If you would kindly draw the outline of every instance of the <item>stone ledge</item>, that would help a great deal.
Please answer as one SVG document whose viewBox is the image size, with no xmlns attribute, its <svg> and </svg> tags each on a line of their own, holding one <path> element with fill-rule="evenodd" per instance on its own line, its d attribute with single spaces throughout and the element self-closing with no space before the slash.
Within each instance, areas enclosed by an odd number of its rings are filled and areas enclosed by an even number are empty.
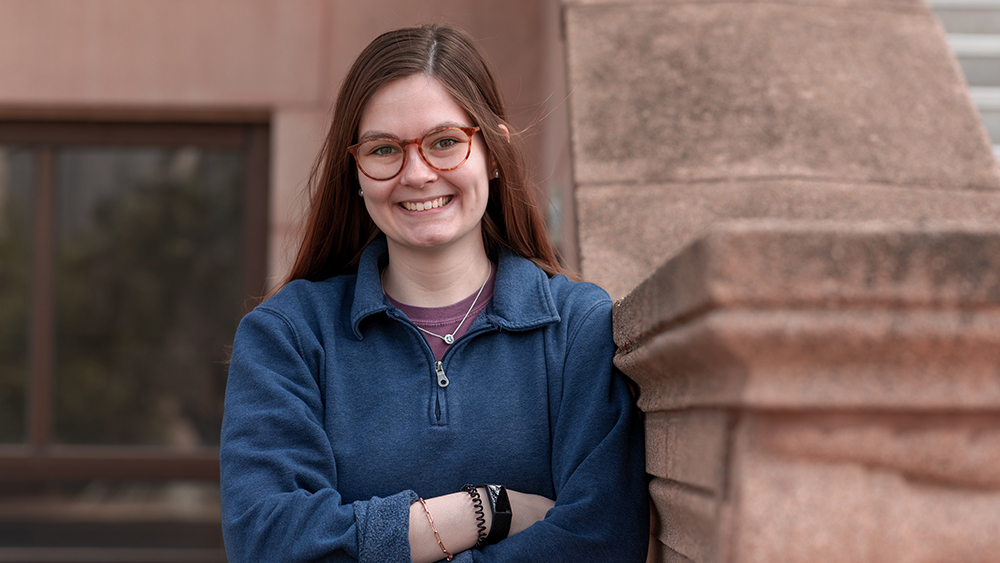
<svg viewBox="0 0 1000 563">
<path fill-rule="evenodd" d="M 987 310 L 1000 308 L 1000 228 L 983 225 L 936 223 L 920 225 L 882 222 L 863 223 L 829 222 L 736 221 L 716 226 L 708 234 L 687 247 L 615 305 L 615 340 L 624 355 L 655 335 L 716 310 L 847 310 L 860 309 L 898 311 L 932 310 L 936 311 Z"/>
<path fill-rule="evenodd" d="M 657 515 L 658 561 L 732 562 L 775 561 L 819 563 L 829 561 L 986 561 L 1000 549 L 1000 352 L 1000 229 L 983 224 L 793 223 L 769 221 L 721 225 L 674 257 L 615 307 L 617 366 L 640 385 L 639 407 L 646 412 L 647 469 L 653 476 L 649 489 Z"/>
<path fill-rule="evenodd" d="M 1000 311 L 974 314 L 961 311 L 838 311 L 781 309 L 768 311 L 717 311 L 675 329 L 659 334 L 635 350 L 617 353 L 614 363 L 640 386 L 639 407 L 646 412 L 699 407 L 735 407 L 781 409 L 839 409 L 936 410 L 959 409 L 984 410 L 1000 408 Z"/>
<path fill-rule="evenodd" d="M 770 181 L 723 181 L 712 183 L 594 186 L 578 188 L 576 197 L 581 229 L 580 243 L 583 274 L 609 291 L 614 298 L 622 298 L 666 261 L 706 234 L 715 224 L 732 221 L 754 221 L 761 225 L 767 220 L 792 222 L 824 229 L 828 223 L 886 222 L 889 229 L 918 228 L 929 220 L 954 222 L 961 229 L 975 222 L 987 226 L 1000 225 L 1000 190 L 956 190 L 868 184 L 864 185 L 776 178 Z"/>
</svg>

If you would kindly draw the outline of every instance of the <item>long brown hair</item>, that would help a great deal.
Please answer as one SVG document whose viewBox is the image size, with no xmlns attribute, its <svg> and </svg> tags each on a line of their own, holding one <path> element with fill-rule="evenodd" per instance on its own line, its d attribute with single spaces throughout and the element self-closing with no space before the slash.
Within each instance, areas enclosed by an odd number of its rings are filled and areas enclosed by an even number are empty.
<svg viewBox="0 0 1000 563">
<path fill-rule="evenodd" d="M 535 188 L 529 183 L 522 141 L 507 122 L 506 110 L 489 66 L 475 46 L 472 38 L 462 31 L 441 24 L 388 31 L 370 43 L 354 62 L 341 87 L 328 134 L 310 179 L 310 207 L 302 243 L 291 271 L 284 283 L 299 279 L 318 281 L 337 275 L 355 273 L 364 247 L 380 233 L 364 207 L 356 170 L 346 148 L 355 142 L 362 112 L 373 95 L 387 83 L 421 73 L 435 77 L 481 128 L 486 145 L 499 170 L 499 177 L 491 180 L 486 212 L 482 221 L 484 244 L 487 254 L 494 258 L 502 247 L 531 260 L 551 276 L 562 271 L 548 238 L 536 199 Z M 505 135 L 500 125 L 508 127 L 510 138 Z"/>
</svg>

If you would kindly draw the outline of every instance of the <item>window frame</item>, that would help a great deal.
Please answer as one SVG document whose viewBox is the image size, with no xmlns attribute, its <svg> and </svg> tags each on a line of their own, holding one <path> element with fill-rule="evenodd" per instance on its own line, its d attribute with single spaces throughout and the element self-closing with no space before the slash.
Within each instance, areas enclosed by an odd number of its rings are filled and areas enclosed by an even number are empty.
<svg viewBox="0 0 1000 563">
<path fill-rule="evenodd" d="M 30 299 L 26 394 L 26 442 L 0 446 L 0 478 L 4 481 L 80 481 L 98 479 L 185 480 L 215 481 L 219 476 L 217 446 L 181 450 L 164 446 L 59 445 L 51 443 L 54 420 L 53 390 L 55 339 L 55 241 L 56 215 L 55 152 L 57 148 L 77 146 L 124 147 L 150 146 L 161 147 L 197 146 L 207 148 L 242 148 L 247 156 L 243 212 L 241 262 L 245 313 L 258 304 L 265 290 L 269 183 L 270 120 L 268 112 L 251 110 L 238 112 L 124 112 L 111 111 L 68 119 L 63 112 L 21 112 L 13 116 L 0 115 L 0 144 L 22 146 L 36 151 L 32 253 L 32 291 Z"/>
</svg>

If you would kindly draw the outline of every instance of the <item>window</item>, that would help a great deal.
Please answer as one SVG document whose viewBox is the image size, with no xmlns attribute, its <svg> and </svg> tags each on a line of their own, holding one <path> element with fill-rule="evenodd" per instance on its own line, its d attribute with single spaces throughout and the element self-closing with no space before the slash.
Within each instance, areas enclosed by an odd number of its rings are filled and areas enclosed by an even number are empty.
<svg viewBox="0 0 1000 563">
<path fill-rule="evenodd" d="M 268 133 L 265 121 L 250 124 L 47 122 L 0 122 L 0 492 L 37 490 L 10 483 L 59 483 L 57 489 L 77 494 L 97 483 L 127 482 L 218 481 L 217 453 L 229 349 L 238 321 L 264 291 Z"/>
</svg>

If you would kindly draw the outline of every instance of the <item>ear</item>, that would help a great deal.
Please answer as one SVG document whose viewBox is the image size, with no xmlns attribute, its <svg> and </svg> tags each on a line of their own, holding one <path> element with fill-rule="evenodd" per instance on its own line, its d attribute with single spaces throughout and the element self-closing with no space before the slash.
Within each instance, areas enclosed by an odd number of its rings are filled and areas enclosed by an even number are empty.
<svg viewBox="0 0 1000 563">
<path fill-rule="evenodd" d="M 499 127 L 504 134 L 505 137 L 508 142 L 510 141 L 510 135 L 509 130 L 505 125 L 501 123 Z M 497 170 L 497 164 L 495 160 L 491 154 L 490 159 L 490 170 Z"/>
</svg>

